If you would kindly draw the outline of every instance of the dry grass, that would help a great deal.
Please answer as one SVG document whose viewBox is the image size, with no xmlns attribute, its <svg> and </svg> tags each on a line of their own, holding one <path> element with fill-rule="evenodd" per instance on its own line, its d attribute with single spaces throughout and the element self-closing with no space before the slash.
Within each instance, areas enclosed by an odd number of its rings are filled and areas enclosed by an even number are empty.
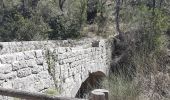
<svg viewBox="0 0 170 100">
<path fill-rule="evenodd" d="M 135 83 L 135 82 L 128 80 L 122 75 L 111 75 L 110 78 L 106 78 L 103 82 L 103 87 L 109 90 L 109 94 L 110 94 L 109 96 L 110 100 L 138 100 L 138 96 L 140 92 L 138 87 Z"/>
</svg>

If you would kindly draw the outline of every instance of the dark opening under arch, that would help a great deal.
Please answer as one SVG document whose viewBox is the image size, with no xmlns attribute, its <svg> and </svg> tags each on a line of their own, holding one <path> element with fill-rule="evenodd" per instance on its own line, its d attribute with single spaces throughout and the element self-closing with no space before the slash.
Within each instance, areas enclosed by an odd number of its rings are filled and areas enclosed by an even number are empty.
<svg viewBox="0 0 170 100">
<path fill-rule="evenodd" d="M 106 76 L 103 72 L 97 71 L 99 72 L 90 73 L 88 78 L 83 82 L 79 90 L 76 95 L 76 98 L 85 98 L 89 96 L 90 91 L 94 90 L 92 89 L 97 89 L 102 88 L 102 84 L 101 83 L 104 77 L 106 77 Z"/>
</svg>

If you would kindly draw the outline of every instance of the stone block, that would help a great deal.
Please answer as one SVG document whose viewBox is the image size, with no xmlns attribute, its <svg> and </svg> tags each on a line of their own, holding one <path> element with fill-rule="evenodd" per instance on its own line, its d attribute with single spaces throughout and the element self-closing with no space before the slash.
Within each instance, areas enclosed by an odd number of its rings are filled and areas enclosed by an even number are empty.
<svg viewBox="0 0 170 100">
<path fill-rule="evenodd" d="M 32 74 L 37 74 L 42 71 L 43 71 L 43 66 L 36 65 L 36 67 L 35 65 L 32 69 Z"/>
<path fill-rule="evenodd" d="M 44 59 L 42 58 L 38 58 L 34 61 L 36 61 L 37 65 L 43 65 L 44 61 Z"/>
<path fill-rule="evenodd" d="M 4 82 L 2 85 L 3 88 L 12 89 L 13 88 L 12 83 L 13 85 L 12 81 L 7 81 L 9 82 Z"/>
<path fill-rule="evenodd" d="M 35 53 L 36 57 L 39 58 L 43 57 L 43 51 L 41 50 L 36 50 Z"/>
<path fill-rule="evenodd" d="M 23 68 L 25 69 L 21 69 L 17 71 L 17 75 L 20 79 L 21 78 L 31 75 L 32 71 L 31 68 Z"/>
<path fill-rule="evenodd" d="M 2 86 L 5 81 L 6 80 L 0 80 L 0 87 L 2 87 Z M 1 99 L 0 98 L 0 100 L 1 100 Z"/>
<path fill-rule="evenodd" d="M 64 60 L 60 60 L 59 63 L 59 65 L 61 65 L 65 64 Z"/>
<path fill-rule="evenodd" d="M 10 64 L 0 64 L 0 73 L 5 74 L 10 73 L 12 70 L 12 65 Z"/>
<path fill-rule="evenodd" d="M 25 61 L 27 66 L 31 68 L 32 68 L 37 65 L 37 61 L 36 63 L 35 59 L 29 59 L 31 60 L 27 60 Z"/>
<path fill-rule="evenodd" d="M 5 64 L 9 64 L 16 60 L 16 56 L 13 54 L 8 54 L 4 55 L 0 55 L 0 63 Z"/>
<path fill-rule="evenodd" d="M 58 62 L 59 60 L 63 60 L 64 59 L 62 55 L 63 54 L 58 54 L 57 57 Z"/>
<path fill-rule="evenodd" d="M 35 83 L 34 84 L 34 90 L 35 88 L 37 92 L 38 90 L 38 92 L 44 90 L 45 88 L 45 87 L 42 81 L 41 80 Z"/>
<path fill-rule="evenodd" d="M 28 66 L 26 62 L 27 61 L 16 61 L 12 63 L 12 70 L 15 71 L 16 71 L 20 69 L 27 68 Z"/>
<path fill-rule="evenodd" d="M 2 80 L 0 81 L 5 80 L 5 75 L 0 73 L 0 80 Z"/>
<path fill-rule="evenodd" d="M 34 88 L 35 84 L 35 76 L 33 75 L 29 75 L 31 76 L 20 78 L 18 78 L 13 81 L 13 88 L 15 89 L 22 90 L 26 91 L 33 92 L 35 91 L 35 86 Z M 36 92 L 37 92 L 38 91 L 36 91 Z"/>
<path fill-rule="evenodd" d="M 66 52 L 66 48 L 62 47 L 58 47 L 60 48 L 57 48 L 57 52 L 60 54 L 62 54 Z"/>
<path fill-rule="evenodd" d="M 43 71 L 39 73 L 38 73 L 37 77 L 39 77 L 41 79 L 51 79 L 51 77 L 49 73 L 47 72 L 49 71 Z"/>
<path fill-rule="evenodd" d="M 48 63 L 44 62 L 43 65 L 43 70 L 46 71 L 47 71 L 49 67 L 48 68 Z"/>
<path fill-rule="evenodd" d="M 25 60 L 34 59 L 35 57 L 35 51 L 26 51 L 25 53 L 24 51 L 24 56 Z"/>
<path fill-rule="evenodd" d="M 20 61 L 24 60 L 24 53 L 20 52 L 16 54 L 16 61 Z"/>
<path fill-rule="evenodd" d="M 3 75 L 5 76 L 5 79 L 6 81 L 15 79 L 16 77 L 17 79 L 17 72 L 12 72 L 8 74 Z"/>
</svg>

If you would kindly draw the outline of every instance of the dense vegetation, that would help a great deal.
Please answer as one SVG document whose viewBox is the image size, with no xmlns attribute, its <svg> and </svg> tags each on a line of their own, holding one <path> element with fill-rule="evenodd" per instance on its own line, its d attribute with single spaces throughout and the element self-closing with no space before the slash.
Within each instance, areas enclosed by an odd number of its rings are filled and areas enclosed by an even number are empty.
<svg viewBox="0 0 170 100">
<path fill-rule="evenodd" d="M 113 63 L 112 68 L 112 75 L 108 79 L 106 87 L 111 91 L 111 98 L 115 98 L 117 100 L 170 100 L 170 93 L 169 95 L 170 88 L 169 84 L 170 80 L 169 75 L 170 77 L 170 72 L 168 71 L 170 67 L 169 65 L 170 61 L 168 49 L 169 41 L 169 37 L 168 37 L 170 26 L 170 1 L 166 0 L 114 0 L 115 8 L 115 18 L 116 30 L 119 34 L 116 41 L 115 40 L 116 46 L 116 53 L 113 54 L 113 58 L 118 56 L 123 57 L 117 64 Z"/>
<path fill-rule="evenodd" d="M 75 2 L 71 2 L 73 1 L 69 0 L 69 4 L 68 8 L 64 9 L 64 7 L 59 7 L 60 0 L 1 0 L 0 19 L 0 35 L 1 41 L 19 41 L 26 40 L 24 41 L 35 40 L 56 39 L 60 39 L 58 38 L 64 39 L 70 37 L 75 37 L 79 36 L 79 30 L 84 20 L 83 17 L 85 13 L 84 11 L 81 11 L 85 9 L 79 7 L 83 7 L 83 3 L 85 3 L 84 1 L 78 0 Z M 63 12 L 63 10 L 67 10 L 67 12 Z M 70 11 L 69 10 L 71 9 L 70 8 L 75 9 Z M 74 12 L 70 12 L 73 11 L 75 11 Z M 75 7 L 71 7 L 72 6 L 73 6 Z M 73 10 L 78 10 L 76 11 Z"/>
<path fill-rule="evenodd" d="M 104 12 L 103 12 L 105 8 L 102 0 L 88 0 L 90 1 L 82 0 L 1 0 L 0 3 L 0 41 L 23 41 L 38 40 L 55 39 L 59 39 L 76 38 L 81 37 L 84 35 L 82 34 L 83 28 L 88 23 L 93 23 L 95 19 L 95 16 L 97 16 L 97 12 L 101 12 L 100 16 L 96 22 L 105 22 L 105 21 L 101 19 L 107 19 L 102 15 L 106 13 Z"/>
</svg>

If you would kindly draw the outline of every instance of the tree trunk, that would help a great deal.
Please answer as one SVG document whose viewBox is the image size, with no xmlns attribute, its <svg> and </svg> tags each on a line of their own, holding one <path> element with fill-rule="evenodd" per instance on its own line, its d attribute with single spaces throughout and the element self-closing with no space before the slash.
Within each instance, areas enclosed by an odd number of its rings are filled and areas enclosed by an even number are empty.
<svg viewBox="0 0 170 100">
<path fill-rule="evenodd" d="M 66 0 L 59 0 L 59 6 L 61 11 L 63 11 L 63 6 Z"/>
<path fill-rule="evenodd" d="M 160 0 L 159 8 L 160 7 L 161 9 L 163 1 L 164 0 Z"/>
<path fill-rule="evenodd" d="M 119 21 L 120 23 L 120 15 L 119 17 L 120 11 L 120 0 L 116 0 L 116 13 L 115 11 L 116 17 L 115 16 L 116 26 L 116 31 L 117 31 L 120 36 L 121 34 L 120 25 Z"/>
<path fill-rule="evenodd" d="M 152 13 L 154 17 L 155 14 L 155 10 L 156 4 L 155 0 L 152 0 L 153 5 L 152 6 Z"/>
</svg>

